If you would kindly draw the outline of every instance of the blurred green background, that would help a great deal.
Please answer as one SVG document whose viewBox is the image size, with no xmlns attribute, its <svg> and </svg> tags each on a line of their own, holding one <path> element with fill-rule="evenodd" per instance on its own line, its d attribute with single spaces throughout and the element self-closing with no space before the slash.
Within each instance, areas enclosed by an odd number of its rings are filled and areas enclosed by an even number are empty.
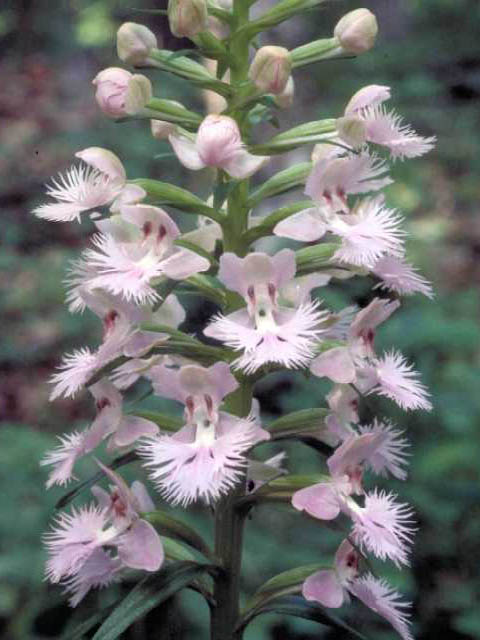
<svg viewBox="0 0 480 640">
<path fill-rule="evenodd" d="M 378 401 L 373 409 L 390 417 L 409 433 L 413 455 L 409 481 L 404 484 L 386 483 L 416 507 L 419 523 L 411 571 L 396 572 L 385 566 L 378 569 L 413 601 L 414 634 L 419 640 L 480 638 L 480 489 L 479 485 L 480 383 L 480 217 L 477 210 L 480 199 L 480 46 L 479 42 L 480 4 L 477 0 L 382 0 L 359 2 L 334 0 L 306 18 L 298 18 L 264 36 L 263 43 L 293 47 L 315 37 L 329 36 L 336 20 L 348 10 L 366 5 L 377 14 L 381 31 L 376 50 L 358 59 L 318 64 L 295 75 L 297 94 L 293 110 L 279 114 L 282 126 L 339 114 L 354 91 L 370 83 L 392 85 L 394 107 L 424 135 L 438 135 L 438 148 L 428 156 L 392 167 L 395 183 L 388 191 L 388 201 L 406 214 L 411 257 L 434 284 L 437 296 L 433 302 L 418 296 L 408 300 L 383 329 L 379 341 L 383 347 L 395 345 L 414 361 L 433 393 L 434 411 L 403 414 Z M 100 328 L 91 316 L 70 316 L 65 308 L 62 281 L 69 260 L 85 246 L 90 230 L 87 226 L 51 224 L 36 219 L 29 212 L 45 198 L 43 184 L 54 174 L 70 166 L 74 151 L 93 145 L 110 148 L 124 161 L 130 177 L 158 177 L 204 193 L 208 187 L 204 173 L 188 174 L 163 154 L 169 147 L 152 139 L 146 121 L 119 125 L 105 119 L 94 104 L 91 80 L 102 67 L 119 65 L 114 46 L 115 31 L 125 19 L 146 23 L 163 39 L 165 48 L 180 49 L 191 45 L 171 37 L 165 17 L 137 11 L 166 5 L 152 0 L 3 0 L 0 4 L 0 119 L 1 285 L 2 339 L 0 349 L 0 481 L 0 637 L 18 640 L 58 637 L 100 604 L 111 602 L 119 592 L 91 596 L 72 614 L 59 590 L 42 581 L 43 556 L 40 539 L 62 490 L 44 491 L 45 474 L 37 464 L 56 434 L 86 425 L 93 412 L 88 397 L 48 404 L 48 378 L 63 351 L 98 341 Z M 256 510 L 247 524 L 244 587 L 249 592 L 281 570 L 329 558 L 338 537 L 286 508 Z M 207 639 L 207 610 L 195 594 L 186 593 L 134 626 L 124 638 Z M 268 377 L 256 390 L 267 419 L 298 407 L 321 406 L 325 387 L 293 375 Z M 245 640 L 306 640 L 346 637 L 316 624 L 267 615 L 250 627 Z M 184 101 L 186 106 L 201 109 L 201 99 L 186 84 L 159 72 L 152 72 L 155 95 Z M 358 281 L 328 288 L 326 302 L 338 308 L 353 300 L 362 305 L 369 299 L 371 283 Z M 395 636 L 379 619 L 360 608 L 349 607 L 341 614 L 370 638 L 387 639 Z M 289 453 L 292 468 L 313 469 L 316 457 L 298 447 Z M 197 507 L 184 516 L 209 534 L 208 513 Z M 213 309 L 196 306 L 188 330 L 196 330 Z M 286 160 L 294 163 L 301 157 L 293 152 Z M 90 473 L 94 466 L 87 462 L 83 472 Z"/>
</svg>

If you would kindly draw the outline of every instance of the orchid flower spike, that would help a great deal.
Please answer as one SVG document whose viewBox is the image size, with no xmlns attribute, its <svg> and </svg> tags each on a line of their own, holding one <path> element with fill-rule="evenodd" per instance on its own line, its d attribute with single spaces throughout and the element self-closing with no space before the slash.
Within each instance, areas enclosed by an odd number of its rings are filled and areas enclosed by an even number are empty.
<svg viewBox="0 0 480 640">
<path fill-rule="evenodd" d="M 337 608 L 350 600 L 349 594 L 353 595 L 363 602 L 370 609 L 386 619 L 399 634 L 403 640 L 413 640 L 409 627 L 409 621 L 405 609 L 409 608 L 411 604 L 401 601 L 399 596 L 384 580 L 380 580 L 369 574 L 359 576 L 359 564 L 360 556 L 348 540 L 343 540 L 335 555 L 334 567 L 331 569 L 321 570 L 308 577 L 303 584 L 302 592 L 305 599 L 316 602 L 328 608 Z"/>
<path fill-rule="evenodd" d="M 348 144 L 355 146 L 365 141 L 383 146 L 388 148 L 392 157 L 402 159 L 420 156 L 430 151 L 435 145 L 436 137 L 420 137 L 409 125 L 404 123 L 402 118 L 393 111 L 388 112 L 383 104 L 390 98 L 390 88 L 386 86 L 369 85 L 359 90 L 351 99 L 346 108 L 344 117 L 337 120 L 337 127 L 339 135 Z M 349 133 L 353 126 L 358 130 L 359 126 L 363 128 L 363 136 L 359 139 L 357 132 L 353 140 Z"/>
<path fill-rule="evenodd" d="M 289 368 L 305 366 L 314 355 L 315 347 L 322 332 L 321 323 L 326 319 L 326 312 L 319 311 L 317 302 L 306 302 L 299 305 L 297 309 L 289 309 L 279 305 L 279 291 L 294 278 L 296 269 L 294 252 L 286 248 L 272 257 L 262 253 L 252 253 L 242 259 L 231 253 L 224 253 L 220 260 L 219 278 L 227 288 L 240 294 L 245 300 L 247 307 L 226 316 L 220 315 L 214 318 L 204 331 L 205 335 L 218 339 L 234 349 L 243 353 L 234 363 L 234 367 L 251 374 L 267 363 L 277 363 Z"/>
<path fill-rule="evenodd" d="M 124 190 L 134 188 L 138 199 L 142 199 L 146 195 L 142 188 L 132 185 L 126 185 L 126 175 L 124 167 L 118 157 L 110 151 L 97 147 L 90 147 L 74 155 L 82 161 L 79 166 L 73 166 L 63 175 L 52 181 L 52 185 L 47 187 L 47 195 L 57 201 L 38 206 L 33 212 L 37 217 L 56 222 L 80 221 L 81 214 L 112 203 L 119 198 Z"/>
<path fill-rule="evenodd" d="M 259 427 L 255 417 L 239 418 L 219 410 L 224 397 L 235 390 L 238 385 L 225 362 L 218 362 L 208 368 L 189 364 L 176 371 L 165 367 L 153 368 L 150 373 L 155 393 L 181 402 L 185 408 L 185 426 L 173 435 L 162 435 L 146 440 L 136 448 L 141 457 L 145 459 L 145 466 L 150 469 L 150 476 L 165 498 L 175 504 L 186 506 L 199 499 L 211 504 L 233 487 L 245 473 L 247 462 L 246 453 L 255 443 L 269 438 L 269 434 Z"/>
<path fill-rule="evenodd" d="M 231 117 L 220 115 L 208 115 L 200 125 L 195 141 L 184 133 L 176 132 L 169 136 L 169 140 L 180 162 L 189 169 L 198 170 L 208 166 L 223 169 L 234 179 L 244 179 L 250 176 L 260 169 L 270 158 L 252 155 L 245 149 L 237 123 Z"/>
</svg>

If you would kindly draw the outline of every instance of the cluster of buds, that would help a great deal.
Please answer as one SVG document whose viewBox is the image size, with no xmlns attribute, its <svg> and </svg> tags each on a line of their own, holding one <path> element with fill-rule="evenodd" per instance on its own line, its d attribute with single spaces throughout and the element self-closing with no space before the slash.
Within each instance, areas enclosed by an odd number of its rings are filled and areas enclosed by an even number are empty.
<svg viewBox="0 0 480 640">
<path fill-rule="evenodd" d="M 400 307 L 400 297 L 418 293 L 432 297 L 431 285 L 407 262 L 401 215 L 387 206 L 383 192 L 392 182 L 388 158 L 377 156 L 377 147 L 385 149 L 393 160 L 417 157 L 432 149 L 435 138 L 423 138 L 383 105 L 390 97 L 389 86 L 364 86 L 349 101 L 342 116 L 297 126 L 260 145 L 253 145 L 249 132 L 261 112 L 268 121 L 264 97 L 270 93 L 283 108 L 293 102 L 293 70 L 301 65 L 337 55 L 364 53 L 374 45 L 377 21 L 368 9 L 356 9 L 339 20 L 332 38 L 303 45 L 291 51 L 279 46 L 261 46 L 249 62 L 249 42 L 261 32 L 316 3 L 283 1 L 254 21 L 227 1 L 206 4 L 205 0 L 169 0 L 167 17 L 174 36 L 193 38 L 203 56 L 214 58 L 232 73 L 220 80 L 201 64 L 158 48 L 156 36 L 142 24 L 126 23 L 118 30 L 117 47 L 120 60 L 135 67 L 154 67 L 179 76 L 224 98 L 226 113 L 201 115 L 174 101 L 154 98 L 147 77 L 114 67 L 100 72 L 94 80 L 97 102 L 106 116 L 148 118 L 154 138 L 168 141 L 182 166 L 195 172 L 210 167 L 212 197 L 206 200 L 164 181 L 128 179 L 122 161 L 109 150 L 93 147 L 76 153 L 79 162 L 47 187 L 51 201 L 34 209 L 37 217 L 53 222 L 91 221 L 91 246 L 70 266 L 67 301 L 72 314 L 90 310 L 102 321 L 103 333 L 97 348 L 84 347 L 66 355 L 52 379 L 52 400 L 90 390 L 95 406 L 95 419 L 82 431 L 65 434 L 41 462 L 50 469 L 46 486 L 65 485 L 73 480 L 76 463 L 106 442 L 107 455 L 121 454 L 116 463 L 139 458 L 164 501 L 185 508 L 196 501 L 213 507 L 216 515 L 217 562 L 233 539 L 231 513 L 247 513 L 259 501 L 279 498 L 318 522 L 344 517 L 351 529 L 338 548 L 332 567 L 297 574 L 297 593 L 325 607 L 337 608 L 352 595 L 389 622 L 404 640 L 412 640 L 405 604 L 387 583 L 364 570 L 367 554 L 400 567 L 407 564 L 414 528 L 412 509 L 385 490 L 363 488 L 365 474 L 407 478 L 408 443 L 402 430 L 379 418 L 368 424 L 362 419 L 362 398 L 381 395 L 406 410 L 430 410 L 429 393 L 411 364 L 395 349 L 380 354 L 375 347 L 376 329 Z M 92 489 L 98 503 L 62 514 L 46 537 L 48 579 L 64 584 L 75 606 L 91 589 L 109 585 L 131 569 L 154 572 L 173 557 L 163 537 L 167 521 L 137 480 L 130 489 L 110 467 L 97 463 L 113 484 L 110 494 L 97 486 Z M 325 407 L 312 409 L 312 424 L 293 414 L 285 418 L 290 430 L 263 423 L 262 408 L 252 394 L 256 383 L 272 371 L 295 371 L 332 382 Z M 287 473 L 283 451 L 264 461 L 255 458 L 258 444 L 286 437 L 315 442 L 326 457 L 327 473 L 308 478 Z M 315 292 L 333 281 L 366 275 L 375 279 L 377 291 L 366 306 L 333 311 L 323 307 Z M 213 301 L 220 307 L 196 338 L 180 330 L 186 317 L 181 295 L 194 292 Z M 311 144 L 313 161 L 277 173 L 252 190 L 249 178 L 265 168 L 273 155 Z M 183 420 L 124 404 L 137 384 L 148 385 L 153 398 L 176 402 L 183 407 Z M 291 204 L 260 218 L 254 211 L 262 201 L 290 190 L 301 187 L 309 200 Z M 223 638 L 262 610 L 258 606 L 242 620 L 223 616 L 213 623 L 213 637 Z M 185 525 L 168 521 L 168 531 L 205 553 L 197 535 L 185 534 Z M 266 237 L 287 239 L 292 246 L 267 255 L 256 243 Z M 183 234 L 170 207 L 197 216 L 197 228 Z M 225 582 L 217 581 L 210 602 L 225 603 Z M 232 30 L 207 31 L 212 16 Z"/>
</svg>

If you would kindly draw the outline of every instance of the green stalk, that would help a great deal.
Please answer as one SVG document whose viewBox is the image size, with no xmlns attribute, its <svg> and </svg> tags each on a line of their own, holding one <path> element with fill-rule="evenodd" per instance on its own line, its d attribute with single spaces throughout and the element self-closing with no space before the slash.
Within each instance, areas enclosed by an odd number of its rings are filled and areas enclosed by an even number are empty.
<svg viewBox="0 0 480 640">
<path fill-rule="evenodd" d="M 211 640 L 242 640 L 242 630 L 235 631 L 239 620 L 240 610 L 239 606 L 241 563 L 242 554 L 244 521 L 248 510 L 238 508 L 238 498 L 243 495 L 245 490 L 243 482 L 235 490 L 217 503 L 215 510 L 215 557 L 223 570 L 214 579 L 214 605 L 211 610 Z M 249 179 L 238 182 L 230 192 L 227 201 L 227 214 L 222 222 L 225 251 L 231 251 L 242 257 L 248 252 L 248 245 L 243 238 L 248 225 L 248 213 Z M 243 0 L 235 0 L 231 27 L 230 52 L 233 62 L 231 68 L 231 82 L 234 95 L 238 97 L 248 78 L 249 59 L 249 40 L 241 30 L 249 22 L 249 4 Z M 244 418 L 250 412 L 252 397 L 252 383 L 247 380 L 242 380 L 240 386 L 226 401 L 226 410 L 233 414 Z M 234 107 L 231 98 L 228 111 L 238 124 L 244 140 L 249 136 L 248 110 Z M 226 178 L 222 172 L 218 172 L 218 185 Z"/>
</svg>

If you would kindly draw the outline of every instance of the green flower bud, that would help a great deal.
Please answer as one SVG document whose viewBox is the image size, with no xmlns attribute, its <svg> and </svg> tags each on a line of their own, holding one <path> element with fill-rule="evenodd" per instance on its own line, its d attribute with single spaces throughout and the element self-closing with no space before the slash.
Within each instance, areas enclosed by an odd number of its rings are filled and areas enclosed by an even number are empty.
<svg viewBox="0 0 480 640">
<path fill-rule="evenodd" d="M 169 0 L 168 7 L 168 15 L 171 32 L 177 37 L 192 37 L 204 31 L 208 28 L 208 16 L 206 0 Z"/>
<path fill-rule="evenodd" d="M 354 54 L 361 54 L 371 49 L 374 45 L 378 29 L 377 21 L 375 15 L 365 8 L 359 8 L 348 13 L 340 19 L 334 30 L 334 34 L 343 50 L 346 52 Z"/>
<path fill-rule="evenodd" d="M 133 22 L 126 22 L 118 29 L 117 36 L 117 51 L 119 58 L 124 62 L 136 66 L 144 65 L 152 48 L 158 48 L 157 38 L 147 27 Z"/>
<path fill-rule="evenodd" d="M 252 81 L 258 88 L 267 93 L 280 94 L 285 90 L 288 81 L 290 77 L 291 67 L 291 60 L 289 51 L 283 47 L 273 46 L 266 46 L 259 49 L 256 54 L 250 67 L 249 76 Z"/>
</svg>

